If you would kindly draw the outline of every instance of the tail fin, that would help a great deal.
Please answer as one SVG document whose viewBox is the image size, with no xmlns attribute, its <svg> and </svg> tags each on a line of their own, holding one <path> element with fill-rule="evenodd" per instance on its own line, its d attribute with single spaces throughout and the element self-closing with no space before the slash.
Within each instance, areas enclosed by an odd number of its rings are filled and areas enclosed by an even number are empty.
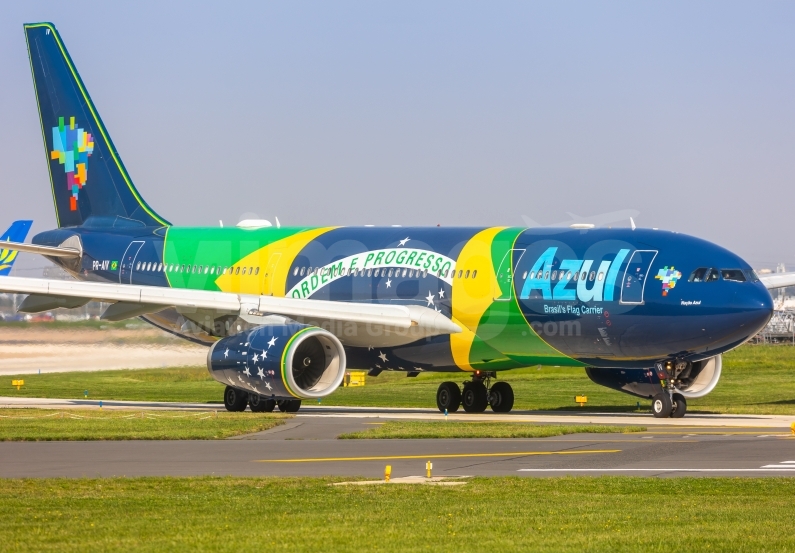
<svg viewBox="0 0 795 553">
<path fill-rule="evenodd" d="M 15 242 L 20 243 L 24 241 L 32 225 L 32 221 L 28 220 L 21 220 L 13 223 L 5 233 L 0 236 L 0 276 L 5 276 L 9 274 L 19 252 L 1 248 L 3 242 Z"/>
<path fill-rule="evenodd" d="M 149 207 L 135 188 L 85 87 L 54 25 L 50 23 L 35 23 L 24 25 L 40 118 L 57 218 L 59 227 L 79 226 L 86 224 L 96 226 L 160 226 L 169 224 Z"/>
</svg>

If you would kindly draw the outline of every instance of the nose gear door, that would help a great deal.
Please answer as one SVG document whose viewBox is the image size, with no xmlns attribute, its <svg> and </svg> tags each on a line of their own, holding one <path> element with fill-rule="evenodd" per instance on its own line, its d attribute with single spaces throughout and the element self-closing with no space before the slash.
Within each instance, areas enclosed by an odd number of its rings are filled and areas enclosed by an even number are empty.
<svg viewBox="0 0 795 553">
<path fill-rule="evenodd" d="M 649 275 L 650 267 L 658 252 L 657 250 L 635 250 L 625 270 L 621 291 L 620 304 L 634 304 L 639 305 L 644 303 L 644 288 Z"/>
<path fill-rule="evenodd" d="M 494 301 L 510 301 L 513 297 L 513 288 L 514 272 L 526 250 L 522 249 L 511 249 L 506 252 L 503 257 L 496 275 L 496 282 L 494 286 L 493 295 Z"/>
<path fill-rule="evenodd" d="M 129 245 L 122 258 L 119 271 L 119 282 L 123 284 L 131 284 L 132 280 L 133 268 L 135 260 L 141 248 L 145 243 L 142 241 L 133 241 Z"/>
</svg>

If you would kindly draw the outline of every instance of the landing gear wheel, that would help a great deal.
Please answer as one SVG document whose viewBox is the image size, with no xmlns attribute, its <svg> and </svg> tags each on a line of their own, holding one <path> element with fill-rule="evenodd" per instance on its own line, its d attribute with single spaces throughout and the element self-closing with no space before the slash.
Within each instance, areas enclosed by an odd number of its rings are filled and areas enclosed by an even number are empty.
<svg viewBox="0 0 795 553">
<path fill-rule="evenodd" d="M 249 406 L 252 412 L 272 412 L 276 406 L 275 400 L 263 398 L 257 394 L 250 394 L 248 402 L 249 402 Z"/>
<path fill-rule="evenodd" d="M 479 381 L 475 381 L 465 384 L 464 387 L 462 397 L 462 404 L 466 412 L 473 413 L 483 413 L 488 405 L 488 394 L 485 385 Z"/>
<path fill-rule="evenodd" d="M 227 411 L 234 412 L 240 412 L 245 411 L 248 401 L 248 394 L 230 386 L 226 386 L 224 394 L 224 404 Z"/>
<path fill-rule="evenodd" d="M 687 403 L 685 398 L 682 394 L 674 393 L 673 396 L 673 406 L 671 416 L 673 418 L 681 418 L 685 415 L 687 408 Z"/>
<path fill-rule="evenodd" d="M 439 385 L 436 398 L 437 406 L 440 412 L 445 412 L 452 413 L 457 411 L 461 404 L 461 391 L 457 384 L 453 382 L 444 382 Z"/>
<path fill-rule="evenodd" d="M 514 394 L 511 386 L 506 382 L 497 382 L 489 389 L 488 400 L 493 412 L 504 413 L 510 412 L 514 403 Z"/>
<path fill-rule="evenodd" d="M 293 413 L 298 412 L 301 406 L 301 400 L 280 400 L 276 402 L 276 404 L 281 412 L 288 413 Z"/>
<path fill-rule="evenodd" d="M 671 416 L 673 407 L 671 399 L 667 392 L 663 392 L 656 395 L 652 398 L 652 413 L 657 418 L 667 418 Z"/>
</svg>

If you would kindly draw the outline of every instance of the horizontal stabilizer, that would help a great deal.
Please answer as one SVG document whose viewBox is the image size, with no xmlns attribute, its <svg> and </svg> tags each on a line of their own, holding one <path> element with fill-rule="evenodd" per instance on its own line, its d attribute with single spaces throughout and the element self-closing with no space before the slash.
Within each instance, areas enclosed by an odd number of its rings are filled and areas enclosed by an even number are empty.
<svg viewBox="0 0 795 553">
<path fill-rule="evenodd" d="M 79 250 L 74 248 L 46 246 L 26 243 L 2 242 L 2 250 L 14 251 L 38 254 L 51 257 L 56 257 L 79 258 L 83 253 Z"/>
</svg>

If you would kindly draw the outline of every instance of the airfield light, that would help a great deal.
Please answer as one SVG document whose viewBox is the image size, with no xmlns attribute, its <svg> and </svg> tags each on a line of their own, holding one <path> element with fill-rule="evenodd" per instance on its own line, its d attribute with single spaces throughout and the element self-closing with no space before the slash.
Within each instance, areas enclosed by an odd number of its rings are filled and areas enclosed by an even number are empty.
<svg viewBox="0 0 795 553">
<path fill-rule="evenodd" d="M 430 479 L 431 477 L 433 465 L 431 461 L 430 460 L 426 462 L 426 477 Z M 794 425 L 795 427 L 795 422 Z"/>
</svg>

